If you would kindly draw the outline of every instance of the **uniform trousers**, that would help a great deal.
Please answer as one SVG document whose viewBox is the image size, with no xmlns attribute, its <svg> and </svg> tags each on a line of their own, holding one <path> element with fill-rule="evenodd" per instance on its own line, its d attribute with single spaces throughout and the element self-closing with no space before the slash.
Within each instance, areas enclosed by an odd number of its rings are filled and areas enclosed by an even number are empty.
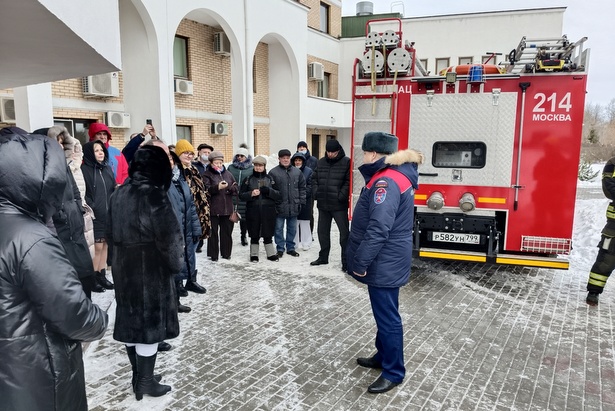
<svg viewBox="0 0 615 411">
<path fill-rule="evenodd" d="M 397 383 L 401 383 L 405 376 L 405 371 L 403 349 L 403 327 L 401 318 L 399 312 L 399 287 L 388 288 L 368 286 L 368 290 L 373 313 L 377 327 L 377 333 L 375 343 L 377 351 L 374 359 L 382 364 L 382 376 L 388 380 Z"/>
</svg>

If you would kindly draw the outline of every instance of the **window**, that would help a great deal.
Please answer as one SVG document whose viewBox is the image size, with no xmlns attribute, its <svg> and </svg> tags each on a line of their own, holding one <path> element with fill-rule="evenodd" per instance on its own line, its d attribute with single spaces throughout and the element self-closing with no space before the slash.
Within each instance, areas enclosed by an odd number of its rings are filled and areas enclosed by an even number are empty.
<svg viewBox="0 0 615 411">
<path fill-rule="evenodd" d="M 320 31 L 325 33 L 329 33 L 330 25 L 329 27 L 330 20 L 329 22 L 330 7 L 329 5 L 324 3 L 320 3 Z"/>
<path fill-rule="evenodd" d="M 473 58 L 471 57 L 459 57 L 459 61 L 458 65 L 469 65 L 473 63 Z"/>
<path fill-rule="evenodd" d="M 484 64 L 488 62 L 488 64 L 497 64 L 497 55 L 483 55 L 482 58 L 481 62 Z"/>
<path fill-rule="evenodd" d="M 178 125 L 177 124 L 176 129 L 177 140 L 182 139 L 184 139 L 191 143 L 192 143 L 192 137 L 191 126 L 182 126 Z"/>
<path fill-rule="evenodd" d="M 173 52 L 174 72 L 174 76 L 184 78 L 188 78 L 188 53 L 187 48 L 188 44 L 188 39 L 184 37 L 176 36 L 174 42 Z"/>
<path fill-rule="evenodd" d="M 452 168 L 483 168 L 486 163 L 486 145 L 481 142 L 437 142 L 433 144 L 432 163 L 433 167 Z"/>
<path fill-rule="evenodd" d="M 449 67 L 449 58 L 437 58 L 436 61 L 436 75 L 439 75 L 440 72 L 445 69 Z"/>
<path fill-rule="evenodd" d="M 324 77 L 323 81 L 318 82 L 318 88 L 317 92 L 318 97 L 329 98 L 329 91 L 330 77 L 330 73 L 324 73 Z"/>
</svg>

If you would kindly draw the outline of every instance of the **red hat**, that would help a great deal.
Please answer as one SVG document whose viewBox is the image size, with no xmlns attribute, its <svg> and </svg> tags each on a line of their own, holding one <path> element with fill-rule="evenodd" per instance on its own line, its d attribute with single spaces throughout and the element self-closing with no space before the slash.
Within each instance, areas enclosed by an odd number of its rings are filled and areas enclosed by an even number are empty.
<svg viewBox="0 0 615 411">
<path fill-rule="evenodd" d="M 88 134 L 90 138 L 90 142 L 95 140 L 95 135 L 99 132 L 103 131 L 107 132 L 108 136 L 108 140 L 112 140 L 112 136 L 107 126 L 103 123 L 96 122 L 89 125 Z"/>
</svg>

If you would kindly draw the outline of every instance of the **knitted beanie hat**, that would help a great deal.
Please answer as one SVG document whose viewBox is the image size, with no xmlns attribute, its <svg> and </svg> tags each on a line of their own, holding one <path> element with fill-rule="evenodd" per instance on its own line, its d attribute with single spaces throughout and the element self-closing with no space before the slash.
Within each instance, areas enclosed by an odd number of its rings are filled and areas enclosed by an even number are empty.
<svg viewBox="0 0 615 411">
<path fill-rule="evenodd" d="M 184 153 L 186 152 L 190 152 L 194 153 L 195 152 L 194 148 L 191 143 L 184 139 L 179 139 L 181 140 L 178 140 L 175 146 L 175 153 L 179 156 Z"/>
</svg>

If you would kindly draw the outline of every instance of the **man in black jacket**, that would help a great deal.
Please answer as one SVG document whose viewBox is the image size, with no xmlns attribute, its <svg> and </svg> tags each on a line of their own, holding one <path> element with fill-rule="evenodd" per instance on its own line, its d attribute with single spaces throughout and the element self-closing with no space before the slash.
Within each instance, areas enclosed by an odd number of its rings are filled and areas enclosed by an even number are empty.
<svg viewBox="0 0 615 411">
<path fill-rule="evenodd" d="M 331 247 L 330 233 L 332 218 L 336 221 L 340 234 L 340 239 L 342 271 L 346 271 L 346 264 L 345 251 L 349 233 L 348 209 L 349 205 L 350 170 L 350 160 L 337 140 L 332 139 L 326 142 L 326 155 L 319 160 L 315 171 L 312 177 L 313 190 L 315 191 L 315 198 L 319 212 L 318 229 L 318 239 L 321 247 L 318 259 L 309 263 L 314 266 L 328 264 L 329 254 Z"/>
<path fill-rule="evenodd" d="M 294 241 L 297 227 L 297 217 L 299 214 L 302 206 L 306 204 L 306 181 L 301 171 L 290 164 L 291 152 L 287 149 L 283 149 L 278 152 L 279 165 L 271 170 L 269 174 L 274 181 L 275 187 L 280 192 L 280 200 L 276 201 L 276 210 L 277 214 L 275 230 L 275 239 L 278 258 L 283 257 L 285 248 L 286 253 L 294 257 L 299 257 Z M 286 234 L 284 237 L 284 224 L 286 224 Z"/>
</svg>

